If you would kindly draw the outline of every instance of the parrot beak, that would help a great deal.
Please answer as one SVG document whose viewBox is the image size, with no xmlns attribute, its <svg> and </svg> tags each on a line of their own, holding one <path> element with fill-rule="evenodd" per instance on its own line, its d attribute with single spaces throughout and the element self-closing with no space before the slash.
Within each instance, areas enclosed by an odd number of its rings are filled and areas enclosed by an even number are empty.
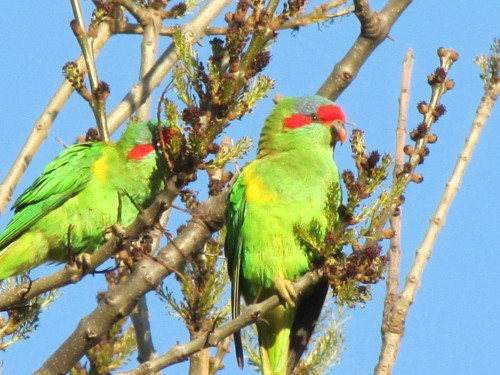
<svg viewBox="0 0 500 375">
<path fill-rule="evenodd" d="M 344 143 L 347 137 L 347 132 L 345 128 L 344 123 L 340 121 L 334 121 L 331 127 L 331 131 L 332 137 L 334 143 L 338 141 L 342 144 Z"/>
</svg>

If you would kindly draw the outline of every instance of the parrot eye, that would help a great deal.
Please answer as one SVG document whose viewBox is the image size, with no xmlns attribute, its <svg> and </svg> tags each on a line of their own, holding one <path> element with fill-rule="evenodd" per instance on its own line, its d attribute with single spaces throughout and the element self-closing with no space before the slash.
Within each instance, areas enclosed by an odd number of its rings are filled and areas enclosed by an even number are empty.
<svg viewBox="0 0 500 375">
<path fill-rule="evenodd" d="M 315 122 L 319 121 L 318 120 L 318 116 L 315 114 L 311 114 L 310 116 L 312 121 Z"/>
</svg>

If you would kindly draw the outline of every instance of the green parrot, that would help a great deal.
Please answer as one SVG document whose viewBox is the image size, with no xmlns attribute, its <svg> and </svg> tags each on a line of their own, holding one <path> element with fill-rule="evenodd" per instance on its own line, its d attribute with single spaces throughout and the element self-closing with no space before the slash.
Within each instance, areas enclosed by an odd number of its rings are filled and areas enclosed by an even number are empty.
<svg viewBox="0 0 500 375">
<path fill-rule="evenodd" d="M 325 300 L 329 285 L 325 281 L 298 296 L 291 282 L 308 271 L 313 260 L 296 236 L 294 228 L 297 224 L 305 228 L 319 224 L 322 236 L 326 230 L 325 206 L 329 189 L 339 182 L 339 173 L 333 159 L 333 150 L 337 141 L 344 142 L 346 138 L 345 116 L 341 108 L 329 100 L 319 96 L 282 98 L 266 120 L 261 134 L 256 158 L 245 166 L 233 185 L 229 196 L 226 217 L 227 231 L 225 249 L 232 286 L 231 292 L 233 319 L 240 313 L 240 293 L 248 304 L 260 302 L 277 291 L 285 303 L 265 314 L 257 324 L 263 375 L 283 375 L 291 373 L 305 350 Z M 236 353 L 239 366 L 243 368 L 243 356 L 239 331 L 235 336 Z"/>
<path fill-rule="evenodd" d="M 156 124 L 151 123 L 134 123 L 129 125 L 118 142 L 92 142 L 76 144 L 64 150 L 57 158 L 47 165 L 41 176 L 18 198 L 13 207 L 15 214 L 0 237 L 0 280 L 25 272 L 45 262 L 67 262 L 71 256 L 86 253 L 94 253 L 105 241 L 104 232 L 121 218 L 121 224 L 127 226 L 134 220 L 138 213 L 136 206 L 146 206 L 150 204 L 163 184 L 158 168 L 155 146 L 158 141 L 158 128 Z"/>
</svg>

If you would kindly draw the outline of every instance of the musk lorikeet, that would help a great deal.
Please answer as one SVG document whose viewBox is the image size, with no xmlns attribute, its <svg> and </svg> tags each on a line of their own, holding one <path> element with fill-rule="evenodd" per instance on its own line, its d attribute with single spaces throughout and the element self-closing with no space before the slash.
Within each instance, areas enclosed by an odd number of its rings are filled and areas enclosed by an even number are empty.
<svg viewBox="0 0 500 375">
<path fill-rule="evenodd" d="M 64 150 L 57 158 L 47 165 L 41 176 L 18 198 L 13 207 L 15 214 L 0 237 L 0 280 L 29 270 L 45 262 L 67 262 L 72 254 L 92 253 L 105 242 L 104 232 L 121 218 L 121 224 L 127 226 L 134 220 L 138 213 L 136 205 L 141 206 L 149 205 L 163 184 L 157 164 L 157 155 L 155 146 L 158 141 L 158 126 L 150 122 L 130 124 L 118 142 L 92 142 L 76 144 Z"/>
<path fill-rule="evenodd" d="M 263 375 L 289 375 L 305 350 L 323 305 L 328 289 L 328 284 L 323 282 L 298 296 L 291 282 L 309 270 L 312 258 L 297 237 L 295 229 L 297 225 L 304 228 L 317 227 L 324 237 L 326 229 L 325 207 L 329 190 L 339 182 L 339 174 L 333 159 L 333 149 L 337 141 L 344 142 L 346 138 L 345 116 L 341 108 L 329 100 L 318 96 L 282 98 L 267 119 L 261 134 L 256 158 L 244 167 L 231 189 L 226 214 L 227 234 L 225 244 L 225 249 L 232 286 L 232 300 L 233 318 L 239 315 L 241 293 L 247 304 L 262 301 L 276 291 L 286 303 L 265 314 L 257 324 Z M 244 366 L 240 332 L 235 335 L 236 352 L 239 365 Z"/>
</svg>

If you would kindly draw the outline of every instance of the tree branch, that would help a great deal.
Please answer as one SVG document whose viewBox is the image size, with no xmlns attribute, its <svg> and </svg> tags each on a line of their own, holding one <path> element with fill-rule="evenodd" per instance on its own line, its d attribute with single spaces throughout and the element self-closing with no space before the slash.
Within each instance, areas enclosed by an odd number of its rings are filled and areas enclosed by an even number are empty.
<svg viewBox="0 0 500 375">
<path fill-rule="evenodd" d="M 141 61 L 139 78 L 143 78 L 155 63 L 159 41 L 159 30 L 162 24 L 162 20 L 158 12 L 153 9 L 148 9 L 148 14 L 147 21 L 143 21 L 142 25 L 144 29 L 141 46 Z M 140 121 L 148 121 L 151 115 L 150 112 L 152 99 L 150 95 L 138 109 L 137 114 Z"/>
<path fill-rule="evenodd" d="M 151 329 L 149 322 L 149 312 L 145 296 L 142 296 L 137 303 L 130 316 L 134 328 L 136 339 L 138 356 L 137 358 L 140 363 L 156 358 L 156 351 L 153 344 Z"/>
<path fill-rule="evenodd" d="M 149 7 L 142 7 L 137 4 L 135 0 L 116 0 L 116 2 L 120 4 L 143 26 L 148 24 L 150 20 L 151 13 Z"/>
<path fill-rule="evenodd" d="M 229 346 L 233 340 L 231 336 L 228 336 L 216 344 L 218 348 L 215 356 L 210 358 L 210 370 L 209 375 L 214 375 L 220 370 L 224 368 L 223 360 L 226 355 L 230 352 Z"/>
<path fill-rule="evenodd" d="M 100 88 L 99 90 L 100 83 L 98 77 L 93 50 L 90 39 L 90 36 L 88 35 L 79 0 L 70 0 L 73 11 L 75 17 L 75 21 L 71 22 L 71 26 L 81 48 L 87 69 L 92 95 L 90 102 L 90 105 L 94 113 L 101 140 L 106 142 L 109 141 L 109 133 L 107 127 L 107 121 L 105 109 L 105 100 L 99 94 Z"/>
<path fill-rule="evenodd" d="M 369 5 L 368 0 L 354 0 L 355 14 L 359 20 L 361 25 L 361 35 L 367 38 L 371 39 L 375 39 L 379 36 L 380 30 L 380 19 L 379 15 L 371 10 Z"/>
<path fill-rule="evenodd" d="M 406 143 L 406 132 L 407 118 L 410 95 L 410 86 L 413 62 L 413 50 L 409 49 L 407 52 L 403 61 L 403 68 L 401 92 L 399 102 L 399 113 L 398 124 L 396 132 L 396 140 L 395 161 L 393 177 L 393 183 L 396 183 L 398 177 L 403 170 L 404 158 L 404 147 Z M 389 266 L 386 287 L 386 295 L 384 305 L 384 317 L 388 314 L 396 300 L 399 286 L 399 277 L 401 250 L 401 234 L 402 206 L 400 206 L 398 215 L 393 215 L 390 220 L 391 227 L 395 234 L 391 240 L 389 252 Z"/>
<path fill-rule="evenodd" d="M 336 100 L 339 96 L 355 78 L 362 66 L 371 54 L 376 48 L 386 37 L 394 24 L 411 2 L 411 0 L 389 0 L 386 5 L 380 13 L 374 13 L 369 10 L 367 1 L 356 1 L 358 11 L 357 15 L 361 23 L 361 32 L 354 44 L 342 59 L 334 66 L 333 70 L 317 92 L 318 95 L 326 97 L 332 100 Z M 376 17 L 379 21 L 372 21 Z"/>
<path fill-rule="evenodd" d="M 323 4 L 314 8 L 311 12 L 289 19 L 277 28 L 277 30 L 282 30 L 293 29 L 309 25 L 315 23 L 320 23 L 340 17 L 348 15 L 352 13 L 352 7 L 348 7 L 340 10 L 334 13 L 328 13 L 328 11 L 345 4 L 346 0 L 338 0 Z M 139 24 L 126 23 L 116 32 L 123 34 L 143 34 L 144 30 L 143 26 Z M 204 33 L 205 36 L 226 35 L 228 28 L 223 26 L 207 27 Z M 158 31 L 159 35 L 172 37 L 177 27 L 162 26 Z"/>
<path fill-rule="evenodd" d="M 224 212 L 227 192 L 218 196 L 210 198 L 199 206 L 195 211 L 192 218 L 176 238 L 160 251 L 155 261 L 146 256 L 137 264 L 130 277 L 105 294 L 95 310 L 82 319 L 74 331 L 35 373 L 40 374 L 63 374 L 69 371 L 89 349 L 102 340 L 114 323 L 125 316 L 129 315 L 139 299 L 148 292 L 156 289 L 164 278 L 181 265 L 191 253 L 200 247 L 211 235 L 214 231 L 219 230 L 223 223 Z"/>
<path fill-rule="evenodd" d="M 431 220 L 427 231 L 417 252 L 411 268 L 407 276 L 404 288 L 399 296 L 388 317 L 383 323 L 383 339 L 381 351 L 374 373 L 376 375 L 386 375 L 391 373 L 400 347 L 405 321 L 410 307 L 414 300 L 421 281 L 423 272 L 428 260 L 431 256 L 434 243 L 444 223 L 448 211 L 459 187 L 466 168 L 479 139 L 482 130 L 490 115 L 495 102 L 500 92 L 500 81 L 496 81 L 485 93 L 479 104 L 469 135 L 459 156 L 453 172 L 447 184 L 441 200 Z"/>
<path fill-rule="evenodd" d="M 142 364 L 134 370 L 119 374 L 120 375 L 141 375 L 148 374 L 153 371 L 158 371 L 173 364 L 184 361 L 191 355 L 196 352 L 205 348 L 215 346 L 225 338 L 240 330 L 244 327 L 252 324 L 260 320 L 263 314 L 277 307 L 281 302 L 277 295 L 273 295 L 267 299 L 257 304 L 253 304 L 245 308 L 237 318 L 202 336 L 188 343 L 175 345 L 166 353 L 151 361 Z M 308 288 L 320 282 L 323 278 L 321 270 L 315 270 L 307 273 L 293 283 L 296 290 L 299 294 L 303 292 Z"/>
</svg>

